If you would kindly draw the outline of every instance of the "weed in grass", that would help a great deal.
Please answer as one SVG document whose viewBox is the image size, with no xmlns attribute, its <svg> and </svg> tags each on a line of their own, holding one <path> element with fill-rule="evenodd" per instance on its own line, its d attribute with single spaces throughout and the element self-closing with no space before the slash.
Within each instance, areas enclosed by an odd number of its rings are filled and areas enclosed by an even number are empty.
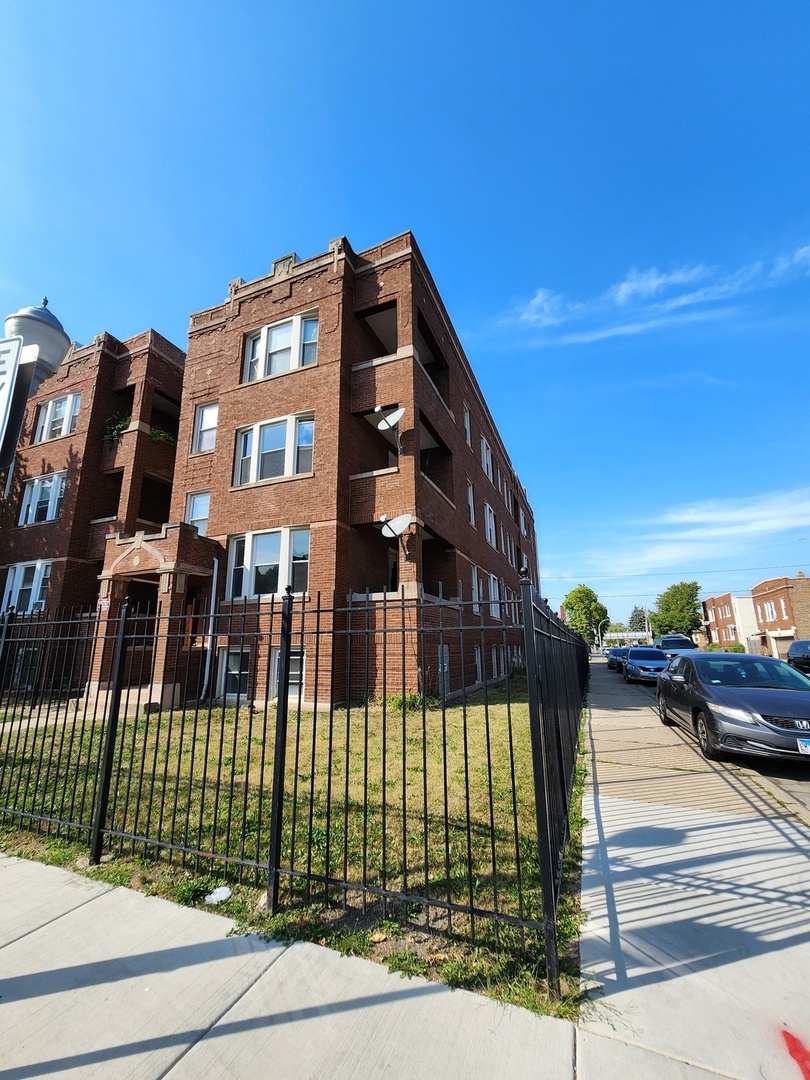
<svg viewBox="0 0 810 1080">
<path fill-rule="evenodd" d="M 112 863 L 89 867 L 86 874 L 95 880 L 101 881 L 107 884 L 115 886 L 128 886 L 132 878 L 132 868 L 126 865 L 118 865 Z"/>
<path fill-rule="evenodd" d="M 390 972 L 400 972 L 403 976 L 410 977 L 416 976 L 429 977 L 430 969 L 427 962 L 406 949 L 390 952 L 386 958 L 386 963 Z"/>
<path fill-rule="evenodd" d="M 175 884 L 173 890 L 173 899 L 179 904 L 187 906 L 194 906 L 204 901 L 205 897 L 217 886 L 217 882 L 211 877 L 196 878 L 187 875 Z"/>
</svg>

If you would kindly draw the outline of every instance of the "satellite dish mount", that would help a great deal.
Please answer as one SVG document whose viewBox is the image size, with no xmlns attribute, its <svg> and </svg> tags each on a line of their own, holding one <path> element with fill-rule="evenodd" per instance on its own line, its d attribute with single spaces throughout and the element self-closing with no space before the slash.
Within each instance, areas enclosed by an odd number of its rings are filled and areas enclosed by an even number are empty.
<svg viewBox="0 0 810 1080">
<path fill-rule="evenodd" d="M 386 515 L 383 515 L 380 520 L 382 524 L 382 532 L 385 537 L 398 539 L 403 555 L 405 561 L 411 561 L 411 557 L 403 539 L 403 534 L 409 527 L 412 521 L 412 515 L 408 514 L 404 514 L 389 520 Z"/>
</svg>

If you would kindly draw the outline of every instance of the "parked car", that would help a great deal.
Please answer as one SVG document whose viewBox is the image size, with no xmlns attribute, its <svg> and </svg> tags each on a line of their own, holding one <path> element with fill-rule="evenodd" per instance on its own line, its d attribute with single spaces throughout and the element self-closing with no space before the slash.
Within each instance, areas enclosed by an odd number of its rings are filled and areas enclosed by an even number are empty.
<svg viewBox="0 0 810 1080">
<path fill-rule="evenodd" d="M 658 674 L 671 662 L 663 651 L 648 646 L 630 647 L 625 660 L 623 674 L 626 682 L 642 682 L 657 683 Z"/>
<path fill-rule="evenodd" d="M 628 647 L 612 647 L 608 656 L 608 668 L 615 670 L 620 673 L 623 671 L 624 660 L 629 650 Z"/>
<path fill-rule="evenodd" d="M 695 653 L 676 656 L 658 678 L 657 699 L 660 720 L 665 724 L 676 723 L 695 736 L 705 757 L 713 760 L 726 752 L 796 759 L 805 756 L 810 760 L 810 679 L 783 661 L 771 657 L 732 653 Z"/>
<path fill-rule="evenodd" d="M 787 663 L 801 671 L 806 673 L 810 673 L 810 640 L 805 639 L 792 642 L 788 650 L 787 659 Z"/>
<path fill-rule="evenodd" d="M 699 647 L 686 635 L 676 634 L 661 635 L 662 636 L 654 641 L 654 647 L 658 648 L 666 654 L 670 659 L 685 652 L 695 650 Z"/>
</svg>

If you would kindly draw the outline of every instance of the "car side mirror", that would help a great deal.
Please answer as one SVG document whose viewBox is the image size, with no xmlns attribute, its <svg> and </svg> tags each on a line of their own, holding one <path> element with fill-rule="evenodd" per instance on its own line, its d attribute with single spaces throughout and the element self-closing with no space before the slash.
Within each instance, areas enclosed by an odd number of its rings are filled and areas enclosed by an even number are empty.
<svg viewBox="0 0 810 1080">
<path fill-rule="evenodd" d="M 670 677 L 673 682 L 684 683 L 686 682 L 685 676 L 678 674 L 674 674 L 670 676 Z"/>
</svg>

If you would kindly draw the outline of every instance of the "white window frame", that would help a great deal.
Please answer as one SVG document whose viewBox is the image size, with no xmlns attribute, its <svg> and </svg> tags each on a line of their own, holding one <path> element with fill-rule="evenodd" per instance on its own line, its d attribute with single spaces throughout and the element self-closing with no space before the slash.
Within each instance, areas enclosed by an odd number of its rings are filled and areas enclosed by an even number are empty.
<svg viewBox="0 0 810 1080">
<path fill-rule="evenodd" d="M 317 311 L 308 311 L 264 326 L 246 336 L 245 343 L 242 381 L 246 383 L 285 374 L 293 370 L 316 365 L 318 361 L 319 320 Z M 289 327 L 289 347 L 280 350 L 269 351 L 274 333 L 283 331 Z M 276 366 L 273 358 L 289 351 L 289 364 Z"/>
<path fill-rule="evenodd" d="M 526 515 L 522 507 L 519 510 L 519 520 L 520 528 L 521 532 L 524 537 L 528 536 Z"/>
<path fill-rule="evenodd" d="M 468 478 L 467 483 L 467 499 L 469 524 L 474 528 L 476 524 L 475 515 L 474 485 Z"/>
<path fill-rule="evenodd" d="M 769 600 L 764 602 L 765 616 L 767 622 L 777 621 L 776 607 L 774 601 Z"/>
<path fill-rule="evenodd" d="M 240 428 L 236 433 L 236 446 L 234 462 L 233 485 L 239 487 L 259 483 L 265 483 L 295 475 L 311 475 L 313 462 L 309 460 L 307 469 L 299 469 L 300 450 L 311 449 L 310 459 L 314 453 L 314 414 L 307 413 L 262 421 L 248 427 Z M 282 472 L 263 477 L 259 476 L 263 456 L 260 450 L 263 429 L 285 425 L 284 445 L 271 452 L 283 451 L 283 463 Z M 301 435 L 306 429 L 305 425 L 309 427 L 312 437 L 310 442 L 301 442 Z M 251 448 L 249 454 L 244 452 L 247 445 Z"/>
<path fill-rule="evenodd" d="M 45 474 L 27 481 L 24 486 L 18 526 L 28 526 L 56 520 L 60 512 L 66 484 L 67 470 L 62 472 Z M 45 507 L 45 516 L 37 519 L 36 515 L 41 506 Z"/>
<path fill-rule="evenodd" d="M 491 482 L 493 479 L 493 466 L 491 449 L 486 438 L 481 436 L 481 464 L 484 472 Z"/>
<path fill-rule="evenodd" d="M 72 393 L 50 399 L 40 405 L 33 442 L 36 444 L 53 439 L 67 436 L 75 432 L 81 400 L 81 393 Z M 66 404 L 61 418 L 62 424 L 59 430 L 55 433 L 50 433 L 56 421 L 52 415 L 62 401 Z"/>
<path fill-rule="evenodd" d="M 198 529 L 199 535 L 203 536 L 207 535 L 207 530 L 210 512 L 210 490 L 191 492 L 187 494 L 186 501 L 186 506 L 185 521 Z M 205 497 L 206 502 L 204 515 L 198 512 L 195 502 Z"/>
<path fill-rule="evenodd" d="M 311 556 L 311 536 L 309 526 L 297 526 L 271 530 L 264 530 L 237 534 L 228 538 L 228 565 L 227 596 L 229 600 L 253 599 L 274 595 L 284 595 L 288 584 L 294 587 L 293 562 L 294 546 L 297 534 L 307 534 L 307 560 L 300 560 L 299 566 L 306 562 L 306 587 L 298 593 L 308 593 Z M 254 592 L 256 567 L 255 558 L 262 537 L 279 536 L 278 577 L 276 589 L 272 592 Z M 237 592 L 237 573 L 241 573 Z M 242 542 L 245 547 L 240 551 Z M 241 555 L 241 562 L 236 561 Z M 277 565 L 269 563 L 260 565 Z"/>
<path fill-rule="evenodd" d="M 501 598 L 500 591 L 500 582 L 498 576 L 491 573 L 488 575 L 489 581 L 490 614 L 492 618 L 501 620 L 501 611 L 500 602 Z"/>
<path fill-rule="evenodd" d="M 53 563 L 53 560 L 39 560 L 31 562 L 24 562 L 11 565 L 8 572 L 3 609 L 7 610 L 10 606 L 14 607 L 18 614 L 30 613 L 36 610 L 44 610 L 47 599 L 47 595 Z M 25 607 L 20 608 L 20 592 L 24 590 L 28 591 L 28 601 Z M 29 576 L 26 571 L 33 571 Z"/>
<path fill-rule="evenodd" d="M 471 417 L 469 408 L 465 405 L 463 407 L 463 425 L 465 440 L 468 446 L 472 447 L 471 422 Z"/>
<path fill-rule="evenodd" d="M 192 453 L 205 453 L 213 451 L 216 446 L 219 402 L 215 401 L 196 406 L 195 410 Z M 210 420 L 213 415 L 213 424 Z"/>
<path fill-rule="evenodd" d="M 471 567 L 471 588 L 472 610 L 476 613 L 480 613 L 480 606 L 481 594 L 480 583 L 477 566 L 473 564 Z"/>
<path fill-rule="evenodd" d="M 788 613 L 785 598 L 780 596 L 780 602 L 782 617 L 787 620 L 789 616 L 788 617 Z"/>
<path fill-rule="evenodd" d="M 488 503 L 484 503 L 484 531 L 486 540 L 492 547 L 497 549 L 497 529 L 495 513 L 492 507 Z"/>
</svg>

